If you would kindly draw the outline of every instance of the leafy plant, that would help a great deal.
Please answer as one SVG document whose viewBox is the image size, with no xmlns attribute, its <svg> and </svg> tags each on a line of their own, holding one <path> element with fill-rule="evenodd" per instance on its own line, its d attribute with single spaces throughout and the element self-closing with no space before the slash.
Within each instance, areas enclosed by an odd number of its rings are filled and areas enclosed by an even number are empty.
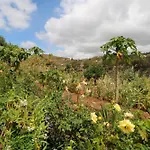
<svg viewBox="0 0 150 150">
<path fill-rule="evenodd" d="M 105 70 L 102 66 L 97 65 L 96 67 L 96 65 L 94 66 L 89 67 L 86 71 L 85 69 L 84 76 L 84 77 L 88 79 L 89 81 L 92 77 L 94 80 L 95 86 L 96 84 L 97 79 L 99 79 L 99 78 L 104 76 Z"/>
<path fill-rule="evenodd" d="M 129 57 L 131 54 L 138 55 L 139 57 L 140 53 L 137 49 L 136 46 L 135 41 L 129 38 L 126 38 L 122 36 L 118 36 L 120 37 L 115 37 L 113 38 L 108 42 L 100 47 L 103 52 L 105 53 L 104 58 L 104 60 L 111 61 L 115 61 L 115 71 L 116 69 L 115 78 L 115 88 L 116 86 L 115 95 L 115 99 L 117 103 L 118 101 L 119 94 L 118 81 L 118 65 L 120 60 L 123 59 L 127 62 L 129 62 L 130 57 Z"/>
</svg>

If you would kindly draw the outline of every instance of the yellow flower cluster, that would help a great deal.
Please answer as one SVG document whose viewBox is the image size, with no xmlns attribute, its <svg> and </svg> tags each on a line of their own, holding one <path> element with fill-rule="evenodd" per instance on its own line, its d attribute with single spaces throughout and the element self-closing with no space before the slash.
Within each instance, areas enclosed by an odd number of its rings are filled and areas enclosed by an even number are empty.
<svg viewBox="0 0 150 150">
<path fill-rule="evenodd" d="M 132 123 L 130 122 L 132 121 L 128 120 L 134 117 L 132 113 L 128 112 L 124 114 L 125 119 L 121 121 L 119 121 L 119 125 L 118 126 L 124 133 L 128 134 L 132 132 L 134 132 L 135 128 L 135 125 Z M 103 118 L 100 116 L 98 117 L 95 113 L 94 111 L 92 114 L 91 112 L 91 119 L 94 124 L 95 122 L 96 124 L 97 120 L 101 120 Z M 113 105 L 116 111 L 120 112 L 121 110 L 120 106 L 117 104 L 115 104 Z M 109 127 L 110 126 L 109 122 L 104 122 L 104 126 Z"/>
</svg>

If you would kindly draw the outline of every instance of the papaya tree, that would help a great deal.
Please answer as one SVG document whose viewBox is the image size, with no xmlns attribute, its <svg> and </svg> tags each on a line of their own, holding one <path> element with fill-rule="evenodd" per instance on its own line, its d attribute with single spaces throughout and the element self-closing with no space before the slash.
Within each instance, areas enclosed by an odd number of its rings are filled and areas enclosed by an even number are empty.
<svg viewBox="0 0 150 150">
<path fill-rule="evenodd" d="M 129 63 L 130 61 L 131 55 L 135 55 L 140 56 L 141 53 L 138 51 L 134 40 L 130 38 L 126 38 L 122 36 L 117 36 L 119 37 L 115 37 L 111 39 L 110 40 L 110 41 L 100 47 L 103 53 L 104 53 L 104 57 L 103 57 L 105 61 L 113 62 L 111 61 L 115 62 L 115 99 L 117 103 L 118 101 L 119 96 L 118 77 L 118 69 L 119 61 L 123 60 L 125 62 Z"/>
</svg>

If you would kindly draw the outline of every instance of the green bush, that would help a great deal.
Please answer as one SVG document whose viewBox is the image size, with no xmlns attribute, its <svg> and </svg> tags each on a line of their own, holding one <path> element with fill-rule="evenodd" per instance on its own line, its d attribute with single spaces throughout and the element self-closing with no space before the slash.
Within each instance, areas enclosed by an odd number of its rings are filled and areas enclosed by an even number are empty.
<svg viewBox="0 0 150 150">
<path fill-rule="evenodd" d="M 86 71 L 85 69 L 84 76 L 84 77 L 88 79 L 89 81 L 92 77 L 94 79 L 95 83 L 97 82 L 95 81 L 101 77 L 103 77 L 105 73 L 105 69 L 102 67 L 98 65 L 97 66 L 93 66 L 89 67 Z"/>
<path fill-rule="evenodd" d="M 120 90 L 120 101 L 119 99 L 120 104 L 124 105 L 124 106 L 132 108 L 133 107 L 135 107 L 146 110 L 147 109 L 146 105 L 147 106 L 149 98 L 149 80 L 147 80 L 147 79 L 143 77 L 135 76 L 133 81 L 132 82 L 128 82 L 128 78 L 127 80 L 124 80 L 123 84 L 120 86 L 122 86 Z"/>
</svg>

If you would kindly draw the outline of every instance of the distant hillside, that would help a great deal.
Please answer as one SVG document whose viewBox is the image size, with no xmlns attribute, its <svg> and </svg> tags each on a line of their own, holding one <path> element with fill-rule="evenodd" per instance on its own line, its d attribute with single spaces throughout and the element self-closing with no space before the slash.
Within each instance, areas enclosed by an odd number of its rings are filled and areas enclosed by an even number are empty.
<svg viewBox="0 0 150 150">
<path fill-rule="evenodd" d="M 82 67 L 87 65 L 87 68 L 90 64 L 97 63 L 102 63 L 102 57 L 94 57 L 89 59 L 75 60 L 73 59 L 60 57 L 54 56 L 51 54 L 47 55 L 49 54 L 41 54 L 43 55 L 39 56 L 34 55 L 29 58 L 21 63 L 21 69 L 26 69 L 28 71 L 33 71 L 35 68 L 35 71 L 41 72 L 51 69 L 51 68 L 56 69 L 64 70 L 65 69 L 67 65 L 71 65 L 72 67 L 76 67 L 77 65 L 77 67 L 81 66 Z"/>
</svg>

